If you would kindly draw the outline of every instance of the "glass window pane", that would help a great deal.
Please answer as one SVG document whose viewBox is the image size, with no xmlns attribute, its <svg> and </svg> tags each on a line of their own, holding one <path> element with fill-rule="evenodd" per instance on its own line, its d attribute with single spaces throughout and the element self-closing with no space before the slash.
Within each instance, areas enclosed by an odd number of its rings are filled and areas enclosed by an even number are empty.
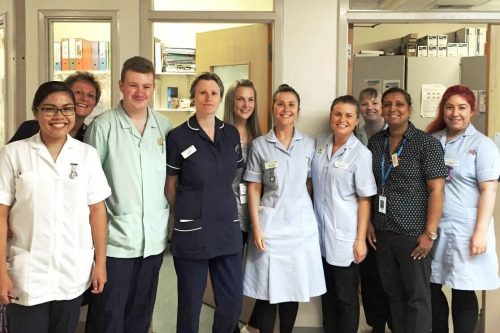
<svg viewBox="0 0 500 333">
<path fill-rule="evenodd" d="M 254 0 L 250 1 L 246 0 L 219 0 L 215 1 L 211 0 L 185 0 L 181 1 L 173 0 L 154 0 L 154 10 L 157 11 L 274 11 L 274 0 Z"/>
<path fill-rule="evenodd" d="M 53 80 L 63 80 L 76 71 L 87 71 L 92 73 L 100 83 L 102 92 L 100 100 L 92 113 L 86 120 L 86 124 L 94 117 L 105 110 L 111 108 L 111 86 L 112 82 L 111 77 L 111 22 L 95 22 L 87 21 L 75 22 L 55 21 L 52 26 L 54 46 L 51 48 L 52 52 L 53 65 L 51 71 Z"/>
<path fill-rule="evenodd" d="M 190 85 L 196 74 L 196 33 L 246 26 L 250 24 L 236 23 L 163 23 L 153 22 L 154 46 L 154 60 L 156 72 L 156 79 L 154 105 L 155 109 L 161 111 L 191 111 L 195 110 L 190 106 L 189 94 Z"/>
</svg>

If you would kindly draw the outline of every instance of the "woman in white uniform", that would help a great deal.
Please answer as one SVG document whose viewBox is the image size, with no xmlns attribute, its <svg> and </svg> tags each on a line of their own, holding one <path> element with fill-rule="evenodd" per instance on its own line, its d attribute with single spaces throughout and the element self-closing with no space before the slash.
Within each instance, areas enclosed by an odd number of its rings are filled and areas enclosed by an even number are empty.
<svg viewBox="0 0 500 333">
<path fill-rule="evenodd" d="M 498 179 L 500 174 L 500 160 L 498 150 L 493 141 L 475 129 L 470 120 L 476 114 L 474 93 L 466 86 L 457 85 L 446 89 L 440 103 L 437 117 L 427 130 L 440 141 L 445 151 L 445 163 L 447 167 L 447 176 L 445 186 L 445 199 L 436 251 L 432 264 L 431 287 L 433 318 L 433 332 L 448 332 L 448 304 L 445 296 L 441 289 L 444 284 L 452 289 L 452 303 L 451 307 L 453 323 L 455 332 L 471 333 L 475 331 L 479 314 L 478 303 L 474 290 L 492 290 L 500 287 L 493 218 L 493 213 Z"/>
<path fill-rule="evenodd" d="M 330 117 L 330 127 L 333 133 L 327 136 L 319 136 L 311 169 L 313 184 L 314 207 L 319 227 L 319 234 L 327 291 L 322 297 L 323 327 L 325 332 L 356 333 L 359 325 L 359 303 L 358 299 L 359 271 L 359 264 L 364 260 L 367 253 L 366 236 L 370 217 L 371 197 L 378 192 L 371 167 L 372 163 L 372 154 L 353 133 L 359 122 L 359 105 L 354 97 L 347 95 L 336 98 L 332 103 Z"/>
<path fill-rule="evenodd" d="M 257 300 L 249 324 L 264 333 L 269 333 L 273 331 L 278 305 L 280 320 L 280 333 L 292 332 L 298 308 L 298 302 L 307 302 L 312 297 L 325 293 L 325 285 L 319 245 L 318 230 L 310 196 L 311 190 L 310 165 L 314 150 L 314 140 L 297 131 L 295 124 L 300 108 L 300 98 L 297 92 L 290 86 L 283 84 L 273 94 L 273 114 L 275 126 L 269 133 L 253 141 L 244 178 L 248 182 L 249 208 L 252 232 L 249 242 L 244 278 L 244 294 Z"/>
<path fill-rule="evenodd" d="M 92 293 L 101 293 L 107 280 L 105 267 L 107 225 L 104 201 L 111 193 L 95 150 L 90 146 L 74 139 L 68 134 L 75 122 L 75 100 L 72 91 L 63 82 L 51 81 L 41 85 L 35 94 L 32 110 L 40 126 L 40 132 L 29 138 L 9 144 L 0 152 L 0 302 L 7 305 L 8 327 L 11 332 L 73 333 L 76 329 L 83 292 L 91 285 Z M 7 234 L 9 227 L 12 234 L 8 239 Z"/>
</svg>

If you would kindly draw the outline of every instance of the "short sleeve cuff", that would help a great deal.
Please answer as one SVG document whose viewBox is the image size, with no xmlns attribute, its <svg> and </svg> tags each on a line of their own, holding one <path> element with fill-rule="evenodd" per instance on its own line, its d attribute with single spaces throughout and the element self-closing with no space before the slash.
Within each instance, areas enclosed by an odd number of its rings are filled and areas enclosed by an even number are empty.
<svg viewBox="0 0 500 333">
<path fill-rule="evenodd" d="M 482 182 L 494 180 L 498 180 L 500 175 L 499 174 L 499 170 L 497 169 L 491 169 L 487 170 L 483 170 L 477 173 L 477 176 L 478 182 Z"/>
<path fill-rule="evenodd" d="M 250 170 L 246 170 L 245 174 L 243 178 L 245 181 L 257 183 L 261 183 L 262 181 L 262 173 L 256 172 Z"/>
<path fill-rule="evenodd" d="M 377 187 L 375 186 L 369 186 L 371 187 L 362 188 L 358 188 L 357 191 L 358 196 L 363 197 L 370 197 L 375 195 L 376 193 L 377 195 Z"/>
<path fill-rule="evenodd" d="M 89 195 L 88 195 L 87 199 L 88 205 L 92 205 L 100 202 L 104 200 L 110 196 L 111 194 L 111 190 L 109 187 L 104 191 L 103 191 L 100 193 L 93 193 Z"/>
<path fill-rule="evenodd" d="M 6 205 L 7 206 L 11 206 L 14 200 L 14 196 L 11 194 L 6 192 L 0 191 L 0 204 Z"/>
<path fill-rule="evenodd" d="M 167 163 L 167 175 L 179 175 L 181 170 L 181 168 L 177 167 L 174 166 Z"/>
</svg>

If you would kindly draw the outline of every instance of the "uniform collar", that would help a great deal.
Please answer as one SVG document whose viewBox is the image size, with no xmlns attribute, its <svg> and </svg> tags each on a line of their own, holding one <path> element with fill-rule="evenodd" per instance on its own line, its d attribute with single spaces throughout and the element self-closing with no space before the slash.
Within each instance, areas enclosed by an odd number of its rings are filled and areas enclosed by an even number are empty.
<svg viewBox="0 0 500 333">
<path fill-rule="evenodd" d="M 195 115 L 192 116 L 192 117 L 188 119 L 187 124 L 188 128 L 194 131 L 198 131 L 201 129 L 200 128 L 199 124 Z M 218 129 L 223 129 L 224 127 L 224 122 L 223 122 L 216 117 L 215 118 L 215 128 Z"/>
<path fill-rule="evenodd" d="M 266 139 L 268 142 L 272 142 L 274 143 L 279 142 L 279 141 L 276 136 L 274 130 L 274 128 L 272 128 L 266 135 Z M 299 131 L 294 127 L 294 130 L 291 142 L 298 141 L 296 140 L 301 140 L 303 137 L 302 133 Z"/>
<path fill-rule="evenodd" d="M 452 140 L 451 139 L 448 143 L 455 141 L 459 138 L 469 136 L 475 135 L 477 131 L 475 128 L 472 123 L 470 123 L 464 132 L 460 135 Z M 443 145 L 446 144 L 446 139 L 447 131 L 446 126 L 445 128 L 435 133 L 434 135 Z"/>
<path fill-rule="evenodd" d="M 357 143 L 360 140 L 358 140 L 353 132 L 348 139 L 344 145 L 338 149 L 334 155 L 334 157 L 341 155 L 348 150 L 352 149 Z M 332 150 L 333 142 L 334 138 L 334 134 L 332 132 L 331 134 L 327 136 L 325 140 L 325 144 L 327 155 L 330 159 L 330 154 L 328 153 L 332 151 Z"/>
<path fill-rule="evenodd" d="M 417 133 L 417 129 L 416 128 L 412 123 L 410 120 L 408 123 L 408 126 L 405 132 L 404 131 L 403 137 L 408 139 L 411 140 L 412 140 Z M 390 131 L 389 127 L 388 127 L 384 130 L 383 131 L 383 136 L 386 137 L 388 136 Z"/>
<path fill-rule="evenodd" d="M 130 128 L 135 129 L 135 127 L 132 123 L 130 118 L 127 114 L 122 105 L 122 101 L 120 101 L 116 109 L 117 109 L 118 117 L 121 125 L 123 129 L 125 129 Z M 158 127 L 151 109 L 148 106 L 147 111 L 147 119 L 145 128 L 146 127 L 150 127 L 154 128 Z"/>
<path fill-rule="evenodd" d="M 42 140 L 41 137 L 40 130 L 39 132 L 28 139 L 29 145 L 33 148 L 37 150 L 42 149 L 40 148 L 45 148 L 45 145 Z M 67 135 L 67 139 L 63 146 L 64 149 L 70 149 L 75 147 L 76 140 L 73 138 L 68 134 Z"/>
</svg>

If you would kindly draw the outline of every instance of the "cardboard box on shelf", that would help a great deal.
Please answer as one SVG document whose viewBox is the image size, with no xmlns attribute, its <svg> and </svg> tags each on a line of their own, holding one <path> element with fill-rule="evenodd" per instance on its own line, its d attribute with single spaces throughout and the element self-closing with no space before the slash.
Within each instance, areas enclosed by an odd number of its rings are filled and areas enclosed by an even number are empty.
<svg viewBox="0 0 500 333">
<path fill-rule="evenodd" d="M 427 57 L 428 55 L 428 48 L 427 46 L 419 45 L 421 46 L 417 46 L 417 57 Z"/>
</svg>

